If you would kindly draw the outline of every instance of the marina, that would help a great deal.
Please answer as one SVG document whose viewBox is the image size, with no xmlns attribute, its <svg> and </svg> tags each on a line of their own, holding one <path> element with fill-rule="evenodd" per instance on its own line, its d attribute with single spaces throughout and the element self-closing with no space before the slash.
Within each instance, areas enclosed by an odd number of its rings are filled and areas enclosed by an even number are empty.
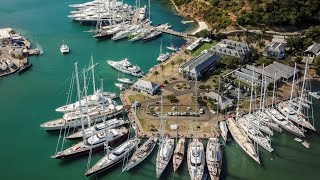
<svg viewBox="0 0 320 180">
<path fill-rule="evenodd" d="M 111 41 L 95 41 L 90 34 L 83 33 L 103 17 L 102 24 L 108 26 L 108 12 L 100 12 L 101 17 L 92 15 L 92 18 L 84 17 L 72 20 L 66 16 L 71 9 L 77 11 L 82 8 L 84 1 L 52 2 L 44 5 L 39 1 L 35 2 L 40 8 L 35 10 L 26 4 L 26 19 L 21 22 L 15 17 L 22 16 L 14 10 L 12 23 L 7 20 L 8 16 L 4 15 L 0 20 L 20 31 L 34 44 L 45 49 L 46 53 L 42 56 L 29 57 L 28 62 L 15 71 L 21 73 L 31 67 L 23 76 L 9 76 L 1 79 L 0 93 L 3 102 L 0 106 L 3 117 L 3 126 L 17 128 L 12 138 L 4 138 L 3 143 L 16 148 L 6 148 L 1 151 L 5 165 L 1 166 L 4 171 L 0 176 L 6 179 L 37 178 L 60 179 L 88 179 L 86 175 L 96 179 L 121 179 L 125 180 L 136 178 L 143 180 L 152 179 L 231 179 L 300 179 L 305 176 L 300 173 L 286 173 L 296 168 L 308 173 L 311 179 L 318 177 L 316 169 L 319 159 L 314 155 L 319 147 L 317 130 L 319 126 L 318 120 L 320 115 L 316 110 L 320 105 L 316 95 L 309 92 L 318 92 L 320 87 L 315 82 L 312 91 L 306 89 L 302 95 L 293 95 L 285 100 L 278 98 L 271 106 L 267 97 L 263 106 L 253 105 L 251 113 L 240 108 L 238 114 L 234 109 L 230 114 L 218 112 L 212 113 L 210 108 L 206 107 L 194 99 L 203 98 L 207 90 L 198 88 L 203 82 L 174 79 L 180 65 L 189 61 L 180 62 L 176 59 L 184 56 L 183 51 L 196 36 L 186 33 L 192 25 L 191 21 L 184 21 L 167 7 L 167 2 L 151 2 L 153 24 L 170 24 L 176 31 L 163 27 L 152 26 L 153 32 L 162 33 L 151 38 L 153 42 L 144 43 L 143 39 L 147 30 L 132 29 L 130 33 L 122 31 Z M 127 13 L 137 17 L 131 23 L 135 24 L 148 16 L 148 1 L 141 2 L 140 11 L 130 12 L 130 5 L 134 10 L 135 2 L 125 1 L 115 3 L 128 9 Z M 141 90 L 137 85 L 140 79 L 160 85 L 163 92 L 163 103 L 159 94 Z M 271 141 L 270 153 L 262 149 L 254 140 L 256 134 L 262 134 L 266 139 Z M 127 58 L 129 64 L 125 70 L 111 66 L 106 60 L 118 62 Z M 164 61 L 157 62 L 159 47 L 163 43 L 160 50 L 170 49 L 170 57 Z M 252 122 L 250 128 L 254 130 L 250 139 L 245 128 L 241 128 L 239 121 Z M 43 26 L 41 18 L 27 14 L 47 14 L 51 26 Z M 64 39 L 71 53 L 67 55 L 61 56 L 61 39 Z M 79 77 L 75 77 L 73 66 L 75 62 L 79 62 Z M 291 112 L 309 122 L 302 128 L 300 121 Z M 12 134 L 12 128 L 4 128 L 0 135 Z M 97 4 L 85 3 L 93 11 L 96 6 L 103 6 L 96 0 Z M 41 53 L 39 49 L 28 49 L 29 55 Z M 92 54 L 96 57 L 97 64 L 87 61 Z M 174 94 L 179 101 L 170 102 L 169 94 Z M 1 65 L 5 64 L 10 67 L 10 61 L 0 59 Z M 162 125 L 144 124 L 148 121 L 162 123 Z M 29 143 L 23 141 L 14 146 L 11 142 L 19 142 L 26 138 Z M 33 161 L 36 170 L 28 168 Z M 112 3 L 106 0 L 105 6 L 110 7 Z M 253 100 L 264 95 L 254 95 Z M 38 25 L 31 25 L 29 18 Z M 122 17 L 114 18 L 118 21 L 123 21 Z M 79 79 L 79 89 L 76 85 L 76 79 Z M 280 106 L 289 110 L 280 111 Z M 38 156 L 27 155 L 35 152 Z M 127 37 L 128 41 L 119 41 Z M 99 81 L 99 88 L 94 84 Z M 12 9 L 10 4 L 3 3 Z M 59 32 L 59 36 L 51 38 Z M 186 43 L 181 37 L 188 39 Z M 303 91 L 295 87 L 297 92 Z M 162 79 L 168 80 L 167 85 Z M 171 50 L 180 47 L 177 51 Z M 51 12 L 50 7 L 56 11 Z M 159 73 L 156 77 L 154 71 Z M 305 109 L 309 109 L 309 115 Z M 120 78 L 119 72 L 123 73 Z"/>
</svg>

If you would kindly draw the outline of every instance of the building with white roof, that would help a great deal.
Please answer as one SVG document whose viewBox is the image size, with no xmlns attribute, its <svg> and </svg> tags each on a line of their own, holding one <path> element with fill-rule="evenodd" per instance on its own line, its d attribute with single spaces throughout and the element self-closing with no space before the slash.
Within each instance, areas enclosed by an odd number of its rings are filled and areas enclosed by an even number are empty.
<svg viewBox="0 0 320 180">
<path fill-rule="evenodd" d="M 139 79 L 138 81 L 133 84 L 133 88 L 137 89 L 138 90 L 146 92 L 151 95 L 153 95 L 157 93 L 160 89 L 160 85 L 154 83 L 149 81 L 144 81 L 146 80 Z"/>
</svg>

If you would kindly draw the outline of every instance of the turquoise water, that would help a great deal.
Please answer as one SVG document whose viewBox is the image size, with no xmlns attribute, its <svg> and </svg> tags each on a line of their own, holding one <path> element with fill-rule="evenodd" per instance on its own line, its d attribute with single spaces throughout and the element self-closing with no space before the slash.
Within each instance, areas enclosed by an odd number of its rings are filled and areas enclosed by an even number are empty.
<svg viewBox="0 0 320 180">
<path fill-rule="evenodd" d="M 63 179 L 86 179 L 83 175 L 86 169 L 87 161 L 86 157 L 62 161 L 48 158 L 55 152 L 58 135 L 53 133 L 47 133 L 39 127 L 40 123 L 52 119 L 62 116 L 54 111 L 56 107 L 64 104 L 66 100 L 66 93 L 69 87 L 69 78 L 73 70 L 73 62 L 79 62 L 79 66 L 83 67 L 88 64 L 91 54 L 93 54 L 95 62 L 101 64 L 96 68 L 97 78 L 104 78 L 104 90 L 119 92 L 113 84 L 117 76 L 117 72 L 105 64 L 105 60 L 110 59 L 119 59 L 127 57 L 133 62 L 141 66 L 145 72 L 156 64 L 156 58 L 159 52 L 160 39 L 155 40 L 147 43 L 139 42 L 133 44 L 126 41 L 115 42 L 111 41 L 96 41 L 91 34 L 82 32 L 93 27 L 83 26 L 68 19 L 67 14 L 71 9 L 66 5 L 74 3 L 79 3 L 84 1 L 68 0 L 45 1 L 41 0 L 15 0 L 7 1 L 1 0 L 0 13 L 0 27 L 11 27 L 26 36 L 35 44 L 43 49 L 45 53 L 41 56 L 29 58 L 34 66 L 21 76 L 13 75 L 0 79 L 0 101 L 1 125 L 0 129 L 1 145 L 0 155 L 1 165 L 0 179 L 46 179 L 50 180 Z M 308 150 L 293 140 L 293 135 L 282 133 L 273 137 L 273 145 L 276 152 L 271 155 L 263 150 L 260 150 L 262 165 L 258 166 L 250 159 L 233 143 L 229 143 L 224 149 L 224 160 L 222 179 L 300 179 L 304 178 L 317 179 L 320 174 L 317 169 L 320 165 L 320 154 L 319 133 L 313 133 L 307 136 L 312 148 Z M 102 174 L 98 179 L 115 179 L 128 180 L 133 177 L 140 180 L 155 179 L 155 166 L 156 150 L 152 155 L 133 171 L 121 173 L 121 164 Z M 193 24 L 185 25 L 180 24 L 182 17 L 176 15 L 167 1 L 159 1 L 151 0 L 152 6 L 152 19 L 155 24 L 169 22 L 175 30 L 183 31 L 193 29 Z M 173 175 L 171 163 L 161 179 L 188 179 L 187 167 L 185 161 L 177 173 Z M 71 54 L 62 56 L 59 50 L 62 39 L 71 47 Z M 173 36 L 173 42 L 177 45 L 182 45 L 185 41 Z M 170 36 L 163 35 L 164 45 L 169 45 Z M 93 155 L 92 163 L 96 162 L 104 153 Z M 315 110 L 315 115 L 319 121 L 320 112 Z M 320 109 L 320 104 L 318 100 L 314 109 Z M 67 141 L 65 147 L 70 145 L 76 141 Z M 320 128 L 318 120 L 315 127 Z M 134 0 L 130 0 L 129 3 L 133 4 Z"/>
</svg>

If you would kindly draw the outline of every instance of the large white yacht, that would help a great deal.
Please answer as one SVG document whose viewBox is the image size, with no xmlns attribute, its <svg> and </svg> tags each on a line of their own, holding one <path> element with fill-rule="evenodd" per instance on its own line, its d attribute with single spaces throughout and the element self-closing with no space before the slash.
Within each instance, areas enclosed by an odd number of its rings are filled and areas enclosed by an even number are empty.
<svg viewBox="0 0 320 180">
<path fill-rule="evenodd" d="M 83 136 L 87 137 L 92 136 L 102 131 L 110 129 L 116 128 L 125 124 L 127 122 L 121 119 L 113 118 L 115 119 L 111 119 L 105 122 L 100 123 L 93 126 L 87 128 L 83 130 L 80 129 L 79 131 L 72 134 L 66 137 L 67 139 L 71 139 L 82 138 Z"/>
<path fill-rule="evenodd" d="M 141 70 L 139 66 L 131 64 L 126 57 L 125 59 L 118 61 L 107 60 L 107 63 L 112 67 L 121 72 L 138 77 L 142 77 L 143 76 L 143 72 Z"/>
<path fill-rule="evenodd" d="M 40 125 L 43 129 L 48 130 L 59 130 L 69 128 L 80 127 L 82 124 L 81 118 L 83 117 L 83 125 L 93 124 L 101 122 L 105 119 L 109 119 L 121 113 L 123 109 L 123 105 L 116 105 L 118 106 L 112 105 L 108 105 L 110 106 L 104 107 L 99 106 L 91 108 L 89 112 L 84 112 L 81 117 L 81 113 L 78 111 L 67 113 L 62 118 L 46 122 Z"/>
<path fill-rule="evenodd" d="M 161 176 L 168 164 L 173 154 L 174 148 L 174 139 L 171 139 L 167 137 L 164 137 L 161 141 L 159 147 L 158 154 L 157 152 L 156 165 L 156 176 L 158 180 L 160 176 Z"/>
<path fill-rule="evenodd" d="M 295 125 L 290 121 L 285 119 L 285 117 L 279 112 L 276 109 L 272 108 L 267 108 L 269 109 L 265 109 L 265 113 L 276 123 L 282 128 L 287 131 L 299 137 L 304 137 L 304 133 Z"/>
<path fill-rule="evenodd" d="M 65 113 L 75 111 L 79 109 L 79 105 L 80 103 L 82 108 L 83 108 L 87 106 L 90 108 L 92 106 L 100 106 L 98 105 L 104 106 L 112 104 L 115 104 L 115 101 L 111 100 L 116 96 L 114 93 L 104 92 L 102 92 L 99 88 L 94 94 L 90 95 L 87 96 L 82 99 L 81 102 L 77 101 L 77 102 L 65 105 L 57 108 L 55 111 Z"/>
<path fill-rule="evenodd" d="M 209 173 L 211 180 L 219 180 L 221 172 L 222 164 L 222 159 L 223 159 L 221 147 L 219 142 L 218 138 L 209 138 L 209 140 L 207 144 L 206 153 L 206 160 Z"/>
<path fill-rule="evenodd" d="M 129 156 L 130 153 L 137 147 L 140 142 L 140 139 L 136 138 L 127 141 L 117 147 L 108 154 L 101 159 L 94 165 L 85 173 L 85 176 L 90 176 L 96 174 L 105 170 L 120 162 L 126 157 L 124 156 Z"/>
<path fill-rule="evenodd" d="M 104 143 L 108 141 L 108 144 L 112 144 L 118 140 L 129 132 L 127 128 L 123 127 L 122 128 L 107 130 L 87 138 L 87 139 L 76 144 L 62 151 L 58 152 L 50 158 L 62 158 L 69 157 L 82 154 L 87 153 L 91 150 L 95 151 L 104 147 Z"/>
<path fill-rule="evenodd" d="M 203 143 L 197 139 L 193 139 L 191 143 L 188 146 L 187 157 L 187 161 L 189 173 L 191 180 L 201 180 L 204 172 L 205 160 L 205 156 Z"/>
<path fill-rule="evenodd" d="M 139 164 L 148 157 L 155 147 L 157 143 L 157 137 L 153 136 L 151 136 L 147 141 L 136 150 L 126 165 L 123 169 L 123 171 L 129 170 L 133 168 L 137 165 Z"/>
</svg>

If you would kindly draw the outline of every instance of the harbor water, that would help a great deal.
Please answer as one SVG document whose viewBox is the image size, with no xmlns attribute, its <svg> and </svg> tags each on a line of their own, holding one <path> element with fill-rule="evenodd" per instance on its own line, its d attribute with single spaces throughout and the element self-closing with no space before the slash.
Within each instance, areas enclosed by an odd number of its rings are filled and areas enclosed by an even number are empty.
<svg viewBox="0 0 320 180">
<path fill-rule="evenodd" d="M 160 39 L 162 38 L 164 46 L 170 45 L 170 35 L 164 35 L 160 38 L 149 42 L 140 42 L 132 43 L 125 40 L 114 42 L 110 40 L 100 41 L 93 38 L 91 33 L 84 32 L 96 27 L 84 26 L 66 17 L 72 9 L 67 5 L 84 2 L 84 0 L 58 0 L 54 1 L 40 0 L 0 0 L 0 27 L 11 27 L 29 39 L 34 47 L 38 47 L 44 51 L 43 56 L 31 57 L 32 68 L 21 75 L 11 75 L 0 79 L 0 106 L 1 122 L 0 131 L 1 147 L 0 152 L 1 166 L 0 179 L 23 179 L 72 180 L 87 179 L 84 175 L 88 165 L 87 156 L 64 160 L 49 159 L 51 155 L 55 153 L 59 133 L 49 133 L 40 128 L 39 123 L 61 117 L 60 113 L 54 112 L 55 108 L 66 103 L 68 89 L 75 62 L 79 62 L 79 68 L 87 67 L 92 54 L 94 61 L 99 64 L 95 70 L 97 79 L 104 79 L 104 90 L 120 93 L 114 85 L 119 74 L 105 63 L 109 59 L 117 60 L 128 58 L 132 63 L 137 64 L 146 72 L 157 63 L 156 59 L 159 54 Z M 234 142 L 229 142 L 223 149 L 224 155 L 222 179 L 231 180 L 245 179 L 250 180 L 285 179 L 296 180 L 305 178 L 312 179 L 319 179 L 320 173 L 320 137 L 318 132 L 307 134 L 307 139 L 311 144 L 311 148 L 307 149 L 294 140 L 294 135 L 283 132 L 282 134 L 276 133 L 271 142 L 276 152 L 271 154 L 260 148 L 260 157 L 262 165 L 255 164 Z M 121 173 L 122 167 L 121 163 L 98 176 L 98 179 L 127 180 L 132 179 L 147 180 L 156 178 L 155 168 L 156 150 L 142 163 L 132 171 Z M 176 14 L 169 1 L 151 0 L 151 16 L 154 24 L 169 22 L 174 30 L 181 31 L 190 30 L 196 26 L 192 24 L 181 24 L 182 17 Z M 179 169 L 174 175 L 171 162 L 160 179 L 189 179 L 189 175 L 185 159 Z M 320 129 L 320 101 L 314 99 L 315 128 Z M 59 49 L 63 39 L 71 49 L 71 53 L 67 55 L 62 55 Z M 174 36 L 171 41 L 177 46 L 183 45 L 186 41 Z M 103 156 L 103 152 L 92 156 L 91 166 Z M 66 141 L 64 145 L 65 148 L 77 141 Z M 124 2 L 134 5 L 134 0 L 128 0 Z M 313 85 L 315 89 L 320 90 L 320 85 Z M 148 1 L 142 1 L 145 5 Z"/>
</svg>

